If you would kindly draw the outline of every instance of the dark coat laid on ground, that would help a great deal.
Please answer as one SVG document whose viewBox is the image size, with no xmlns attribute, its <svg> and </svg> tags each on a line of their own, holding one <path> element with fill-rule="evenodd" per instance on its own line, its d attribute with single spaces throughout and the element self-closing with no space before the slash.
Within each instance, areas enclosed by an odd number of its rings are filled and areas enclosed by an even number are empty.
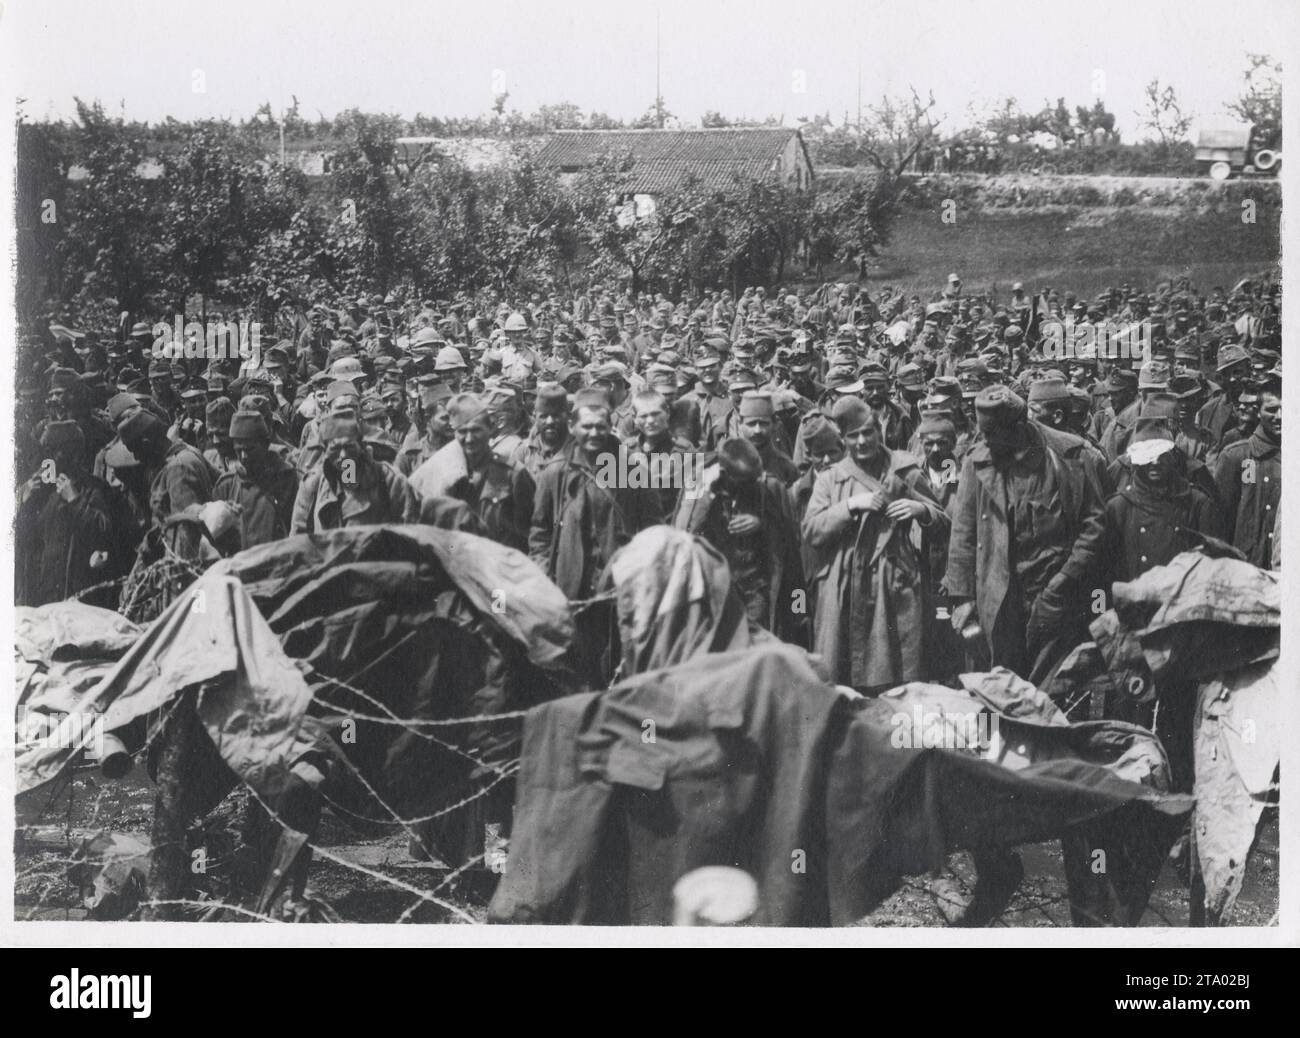
<svg viewBox="0 0 1300 1038">
<path fill-rule="evenodd" d="M 880 689 L 926 676 L 925 636 L 931 614 L 927 558 L 919 551 L 913 521 L 898 522 L 885 516 L 883 511 L 851 516 L 847 499 L 859 494 L 882 490 L 890 502 L 903 499 L 918 501 L 926 510 L 919 524 L 934 536 L 944 536 L 949 521 L 915 458 L 901 451 L 889 451 L 883 478 L 879 481 L 862 470 L 851 458 L 842 459 L 816 478 L 803 523 L 803 537 L 818 555 L 819 565 L 809 584 L 814 601 L 814 650 L 825 659 L 836 681 L 861 689 Z"/>
<path fill-rule="evenodd" d="M 1161 863 L 1192 803 L 1121 778 L 1105 765 L 1119 756 L 1113 736 L 1092 750 L 1085 726 L 1057 727 L 1052 752 L 1017 769 L 954 750 L 896 747 L 895 705 L 883 699 L 850 701 L 818 676 L 807 653 L 770 641 L 693 659 L 631 678 L 602 693 L 571 696 L 537 706 L 526 717 L 509 861 L 488 913 L 498 923 L 669 924 L 673 917 L 673 884 L 690 870 L 719 864 L 745 870 L 760 890 L 754 925 L 842 925 L 861 919 L 897 889 L 902 877 L 941 867 L 949 851 L 1077 835 L 1108 851 L 1108 875 L 1122 901 L 1113 921 L 1137 921 L 1150 889 L 1135 862 Z M 1069 876 L 1071 903 L 1100 907 L 1080 889 L 1080 879 L 1096 879 L 1085 866 Z M 644 739 L 647 718 L 655 720 L 654 741 Z"/>
</svg>

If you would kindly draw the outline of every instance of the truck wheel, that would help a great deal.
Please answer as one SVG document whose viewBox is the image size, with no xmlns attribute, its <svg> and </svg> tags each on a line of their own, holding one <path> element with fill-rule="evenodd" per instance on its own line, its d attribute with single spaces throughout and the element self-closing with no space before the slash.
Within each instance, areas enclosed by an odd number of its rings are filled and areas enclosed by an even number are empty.
<svg viewBox="0 0 1300 1038">
<path fill-rule="evenodd" d="M 1211 178 L 1218 181 L 1228 180 L 1231 175 L 1231 167 L 1229 163 L 1224 161 L 1218 161 L 1211 164 L 1208 171 Z"/>
</svg>

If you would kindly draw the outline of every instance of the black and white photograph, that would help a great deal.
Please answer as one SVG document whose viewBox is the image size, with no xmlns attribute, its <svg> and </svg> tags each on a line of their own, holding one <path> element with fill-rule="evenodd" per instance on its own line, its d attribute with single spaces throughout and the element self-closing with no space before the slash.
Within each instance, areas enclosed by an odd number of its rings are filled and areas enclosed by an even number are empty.
<svg viewBox="0 0 1300 1038">
<path fill-rule="evenodd" d="M 1300 17 L 1290 2 L 685 2 L 104 2 L 5 0 L 0 18 L 6 168 L 4 353 L 13 647 L 12 762 L 4 765 L 6 944 L 151 940 L 176 945 L 348 942 L 356 924 L 379 924 L 390 943 L 782 944 L 1155 946 L 1200 941 L 1295 946 L 1295 869 L 1286 852 L 1281 759 L 1297 742 L 1296 596 L 1284 604 L 1283 382 L 1283 86 Z"/>
</svg>

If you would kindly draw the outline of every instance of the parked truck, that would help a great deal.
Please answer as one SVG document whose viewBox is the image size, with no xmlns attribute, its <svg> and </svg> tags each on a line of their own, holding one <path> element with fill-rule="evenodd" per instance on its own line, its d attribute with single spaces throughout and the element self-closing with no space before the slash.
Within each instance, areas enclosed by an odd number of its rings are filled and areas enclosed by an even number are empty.
<svg viewBox="0 0 1300 1038">
<path fill-rule="evenodd" d="M 1281 150 L 1259 147 L 1258 137 L 1253 126 L 1203 130 L 1198 137 L 1195 158 L 1201 174 L 1216 180 L 1225 180 L 1237 175 L 1279 175 L 1282 159 Z"/>
</svg>

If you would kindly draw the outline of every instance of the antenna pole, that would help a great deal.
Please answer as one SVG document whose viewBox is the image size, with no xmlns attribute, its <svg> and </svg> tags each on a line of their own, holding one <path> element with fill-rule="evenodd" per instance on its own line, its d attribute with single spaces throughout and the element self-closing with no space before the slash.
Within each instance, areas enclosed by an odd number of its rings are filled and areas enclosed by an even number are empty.
<svg viewBox="0 0 1300 1038">
<path fill-rule="evenodd" d="M 655 102 L 656 110 L 656 121 L 659 129 L 664 129 L 664 111 L 661 86 L 661 45 L 660 18 L 661 12 L 657 8 L 656 13 L 656 98 Z"/>
</svg>

